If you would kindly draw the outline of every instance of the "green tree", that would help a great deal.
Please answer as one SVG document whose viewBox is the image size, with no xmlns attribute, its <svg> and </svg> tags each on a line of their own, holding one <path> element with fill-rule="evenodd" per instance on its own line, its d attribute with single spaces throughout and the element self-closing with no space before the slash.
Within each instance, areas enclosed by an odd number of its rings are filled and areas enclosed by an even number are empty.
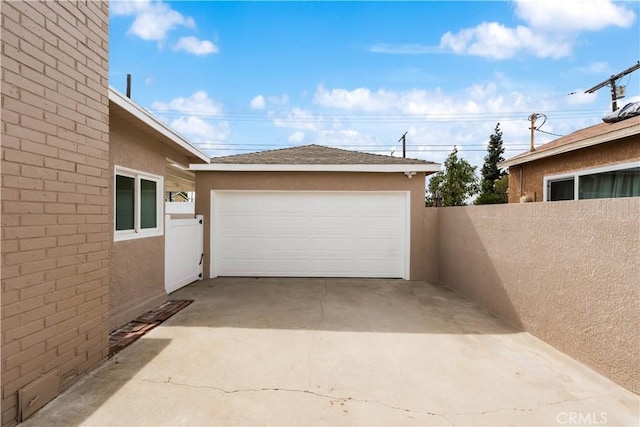
<svg viewBox="0 0 640 427">
<path fill-rule="evenodd" d="M 440 200 L 440 206 L 464 206 L 469 198 L 478 192 L 478 182 L 475 173 L 476 167 L 458 156 L 456 146 L 444 162 L 444 170 L 437 173 L 429 180 L 426 202 L 426 206 L 435 206 L 437 194 Z"/>
<path fill-rule="evenodd" d="M 498 168 L 498 163 L 504 161 L 504 150 L 502 138 L 502 133 L 500 129 L 500 123 L 497 123 L 493 134 L 491 135 L 487 150 L 488 152 L 484 159 L 484 164 L 481 170 L 481 192 L 474 204 L 489 204 L 506 203 L 508 200 L 506 191 L 497 189 L 496 184 L 507 174 Z"/>
</svg>

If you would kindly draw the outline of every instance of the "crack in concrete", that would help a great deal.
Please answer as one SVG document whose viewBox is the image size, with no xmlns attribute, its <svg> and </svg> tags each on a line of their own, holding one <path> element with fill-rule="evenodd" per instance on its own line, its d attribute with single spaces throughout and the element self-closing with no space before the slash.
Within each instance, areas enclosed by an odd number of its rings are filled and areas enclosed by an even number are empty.
<svg viewBox="0 0 640 427">
<path fill-rule="evenodd" d="M 325 319 L 324 305 L 323 301 L 328 295 L 328 290 L 327 283 L 325 280 L 323 283 L 324 291 L 324 295 L 319 299 L 320 313 L 321 315 L 314 327 L 314 332 L 308 354 L 307 361 L 309 368 L 308 381 L 307 386 L 307 390 L 311 389 L 312 376 L 311 367 L 311 357 L 315 346 L 317 333 L 320 327 L 320 325 Z"/>
<path fill-rule="evenodd" d="M 165 381 L 161 381 L 145 379 L 139 379 L 142 381 L 157 384 L 167 384 L 186 387 L 216 390 L 225 394 L 232 394 L 250 392 L 276 392 L 299 393 L 306 394 L 339 402 L 342 406 L 349 401 L 368 404 L 375 404 L 400 412 L 418 415 L 426 415 L 440 417 L 444 419 L 450 426 L 455 426 L 454 422 L 447 417 L 450 416 L 462 416 L 485 415 L 491 413 L 504 411 L 527 412 L 535 412 L 546 406 L 554 406 L 570 402 L 578 402 L 606 397 L 607 395 L 590 396 L 579 399 L 568 399 L 551 402 L 543 402 L 538 404 L 532 408 L 496 408 L 483 411 L 461 412 L 442 412 L 442 413 L 427 411 L 423 411 L 395 406 L 376 399 L 362 399 L 351 397 L 345 397 L 337 396 L 306 390 L 268 387 L 252 389 L 238 389 L 228 390 L 218 387 L 206 385 L 197 385 L 175 382 L 170 377 Z"/>
<path fill-rule="evenodd" d="M 361 399 L 350 397 L 344 397 L 325 394 L 308 390 L 280 388 L 274 388 L 268 387 L 253 389 L 238 389 L 228 390 L 214 386 L 206 385 L 196 385 L 176 382 L 169 377 L 166 381 L 161 381 L 145 379 L 138 380 L 155 384 L 168 384 L 193 388 L 208 389 L 219 391 L 225 394 L 232 394 L 250 392 L 278 392 L 299 393 L 312 395 L 318 397 L 329 399 L 332 401 L 342 402 L 341 405 L 343 405 L 350 401 L 361 403 L 372 403 L 380 405 L 390 409 L 407 413 L 437 416 L 442 416 L 444 415 L 425 411 L 420 411 L 394 406 L 375 399 Z"/>
</svg>

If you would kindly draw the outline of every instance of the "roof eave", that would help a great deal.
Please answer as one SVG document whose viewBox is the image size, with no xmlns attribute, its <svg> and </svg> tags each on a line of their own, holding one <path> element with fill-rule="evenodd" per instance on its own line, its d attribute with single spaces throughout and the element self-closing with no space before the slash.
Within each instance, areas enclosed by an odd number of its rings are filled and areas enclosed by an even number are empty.
<svg viewBox="0 0 640 427">
<path fill-rule="evenodd" d="M 189 141 L 144 109 L 111 86 L 109 86 L 109 100 L 157 132 L 161 134 L 174 144 L 186 151 L 194 157 L 206 163 L 210 162 L 209 156 L 192 145 Z"/>
<path fill-rule="evenodd" d="M 498 164 L 498 168 L 507 168 L 542 159 L 548 157 L 604 143 L 613 141 L 635 135 L 640 134 L 640 122 L 639 124 L 600 135 L 577 141 L 539 152 L 534 151 L 520 157 L 514 157 Z"/>
<path fill-rule="evenodd" d="M 195 171 L 227 171 L 250 172 L 358 172 L 375 172 L 379 173 L 402 172 L 438 172 L 440 169 L 440 164 L 436 163 L 426 164 L 242 164 L 220 163 L 211 163 L 209 164 L 191 164 L 188 170 Z"/>
</svg>

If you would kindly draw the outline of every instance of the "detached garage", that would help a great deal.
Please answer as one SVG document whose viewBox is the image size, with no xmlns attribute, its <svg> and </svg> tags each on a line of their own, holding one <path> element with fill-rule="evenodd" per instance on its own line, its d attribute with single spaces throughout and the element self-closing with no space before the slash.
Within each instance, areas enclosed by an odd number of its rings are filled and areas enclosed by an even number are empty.
<svg viewBox="0 0 640 427">
<path fill-rule="evenodd" d="M 440 169 L 438 164 L 426 161 L 363 153 L 313 145 L 215 158 L 208 165 L 191 165 L 196 172 L 196 212 L 205 216 L 205 277 L 232 276 L 279 277 L 359 277 L 423 279 L 425 275 L 418 245 L 422 244 L 425 176 Z"/>
</svg>

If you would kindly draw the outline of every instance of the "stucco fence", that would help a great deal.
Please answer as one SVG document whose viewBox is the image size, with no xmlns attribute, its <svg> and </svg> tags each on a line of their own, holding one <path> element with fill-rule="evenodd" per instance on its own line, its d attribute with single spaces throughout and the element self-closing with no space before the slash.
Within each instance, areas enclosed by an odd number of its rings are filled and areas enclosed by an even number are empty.
<svg viewBox="0 0 640 427">
<path fill-rule="evenodd" d="M 432 279 L 478 302 L 499 317 L 539 338 L 616 382 L 636 393 L 640 392 L 640 198 L 635 198 L 441 208 L 425 208 L 424 222 L 427 242 L 434 242 L 425 258 Z"/>
</svg>

